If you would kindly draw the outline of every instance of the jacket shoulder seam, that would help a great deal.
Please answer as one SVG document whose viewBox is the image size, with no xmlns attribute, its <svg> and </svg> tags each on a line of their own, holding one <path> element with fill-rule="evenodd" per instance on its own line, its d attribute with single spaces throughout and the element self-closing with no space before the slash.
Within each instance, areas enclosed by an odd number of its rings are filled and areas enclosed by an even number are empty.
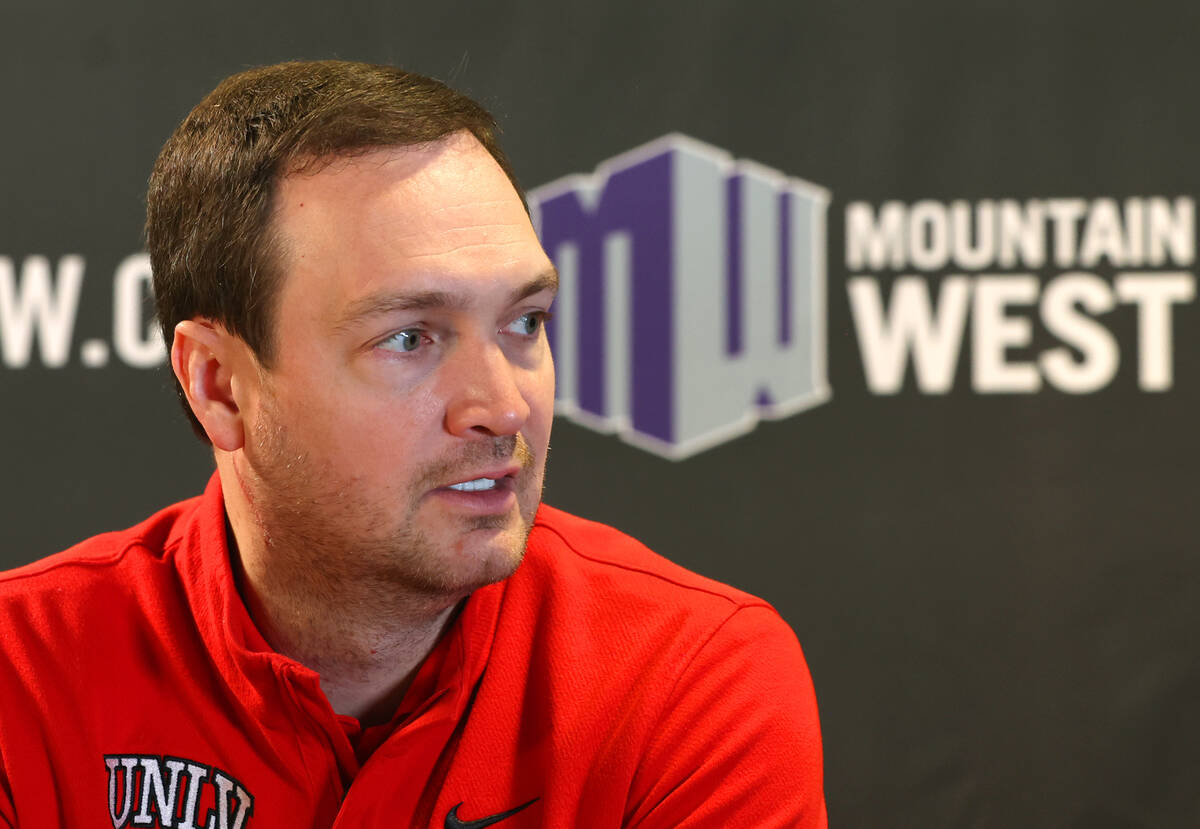
<svg viewBox="0 0 1200 829">
<path fill-rule="evenodd" d="M 724 599 L 735 607 L 734 613 L 741 609 L 751 607 L 760 607 L 775 610 L 770 604 L 764 600 L 745 593 L 740 597 L 702 585 L 685 583 L 668 575 L 649 569 L 597 557 L 582 551 L 557 528 L 540 522 L 536 525 L 554 534 L 568 549 L 581 558 L 594 563 L 630 572 L 644 575 L 675 586 L 681 589 L 706 594 Z M 641 544 L 632 539 L 633 544 Z"/>
</svg>

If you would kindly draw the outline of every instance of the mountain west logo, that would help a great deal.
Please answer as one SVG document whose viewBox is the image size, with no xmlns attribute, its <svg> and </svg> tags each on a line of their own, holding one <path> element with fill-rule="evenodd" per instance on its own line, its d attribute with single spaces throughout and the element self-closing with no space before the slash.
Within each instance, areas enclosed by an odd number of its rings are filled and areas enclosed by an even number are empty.
<svg viewBox="0 0 1200 829">
<path fill-rule="evenodd" d="M 236 779 L 222 770 L 181 758 L 146 755 L 105 755 L 108 774 L 108 808 L 113 827 L 174 827 L 178 829 L 245 829 L 253 812 L 254 798 Z"/>
<path fill-rule="evenodd" d="M 593 175 L 570 175 L 528 193 L 536 228 L 561 277 L 555 319 L 547 328 L 558 374 L 557 410 L 572 420 L 671 459 L 685 458 L 752 430 L 761 417 L 781 419 L 829 400 L 825 340 L 825 218 L 830 196 L 825 190 L 679 134 L 671 134 L 600 164 Z"/>
</svg>

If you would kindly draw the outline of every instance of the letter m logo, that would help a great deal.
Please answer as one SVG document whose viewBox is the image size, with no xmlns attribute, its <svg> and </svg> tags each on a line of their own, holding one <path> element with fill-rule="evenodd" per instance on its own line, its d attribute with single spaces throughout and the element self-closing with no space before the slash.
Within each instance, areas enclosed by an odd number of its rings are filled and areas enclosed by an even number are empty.
<svg viewBox="0 0 1200 829">
<path fill-rule="evenodd" d="M 616 432 L 626 441 L 667 458 L 682 459 L 752 430 L 760 418 L 784 418 L 829 400 L 825 340 L 825 222 L 829 191 L 749 161 L 734 161 L 727 152 L 679 134 L 671 134 L 600 164 L 593 175 L 570 175 L 528 193 L 536 229 L 560 273 L 560 293 L 548 332 L 558 371 L 557 412 L 599 432 Z"/>
</svg>

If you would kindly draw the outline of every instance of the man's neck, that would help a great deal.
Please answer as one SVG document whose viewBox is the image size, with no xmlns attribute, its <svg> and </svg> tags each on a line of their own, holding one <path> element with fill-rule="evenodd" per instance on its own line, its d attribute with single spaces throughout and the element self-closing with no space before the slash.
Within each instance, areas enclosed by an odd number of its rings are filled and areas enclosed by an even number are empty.
<svg viewBox="0 0 1200 829">
<path fill-rule="evenodd" d="M 315 568 L 303 565 L 303 555 L 268 545 L 238 513 L 238 504 L 226 502 L 229 515 L 228 537 L 232 568 L 240 595 L 254 624 L 272 649 L 319 673 L 322 690 L 336 713 L 358 718 L 365 727 L 387 721 L 393 715 L 419 668 L 452 621 L 461 596 L 410 596 L 395 585 L 370 584 L 361 579 L 331 582 L 314 577 Z"/>
<path fill-rule="evenodd" d="M 455 606 L 415 608 L 381 608 L 378 601 L 348 601 L 346 596 L 299 589 L 295 583 L 286 584 L 242 564 L 241 592 L 251 618 L 273 650 L 295 660 L 318 673 L 322 690 L 336 713 L 358 718 L 365 727 L 390 720 L 425 658 L 430 654 L 454 617 Z"/>
</svg>

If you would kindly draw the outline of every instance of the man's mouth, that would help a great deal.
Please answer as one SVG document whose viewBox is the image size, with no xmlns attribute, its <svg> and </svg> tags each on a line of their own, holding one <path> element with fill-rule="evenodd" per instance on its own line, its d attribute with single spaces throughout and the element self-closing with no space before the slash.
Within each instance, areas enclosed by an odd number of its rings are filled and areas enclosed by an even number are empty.
<svg viewBox="0 0 1200 829">
<path fill-rule="evenodd" d="M 493 516 L 511 512 L 517 506 L 528 479 L 525 474 L 526 468 L 519 462 L 511 460 L 507 462 L 473 465 L 447 474 L 436 488 L 428 494 L 439 501 L 442 507 L 457 513 L 481 516 Z"/>
<path fill-rule="evenodd" d="M 467 492 L 476 492 L 490 490 L 494 489 L 497 485 L 497 479 L 491 478 L 484 477 L 456 484 L 452 484 L 448 488 L 458 491 Z"/>
<path fill-rule="evenodd" d="M 500 467 L 487 468 L 464 471 L 464 475 L 473 472 L 477 477 L 448 484 L 443 484 L 444 489 L 466 493 L 482 493 L 497 490 L 513 490 L 522 471 L 522 467 L 514 463 L 510 463 Z"/>
</svg>

